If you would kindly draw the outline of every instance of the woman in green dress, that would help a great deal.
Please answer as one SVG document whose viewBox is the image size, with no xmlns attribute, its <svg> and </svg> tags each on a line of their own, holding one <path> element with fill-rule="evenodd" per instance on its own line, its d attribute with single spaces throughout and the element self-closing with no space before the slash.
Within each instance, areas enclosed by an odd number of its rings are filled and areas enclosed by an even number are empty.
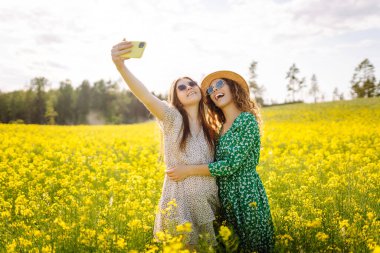
<svg viewBox="0 0 380 253">
<path fill-rule="evenodd" d="M 261 180 L 256 171 L 260 155 L 260 125 L 261 121 L 259 111 L 255 102 L 250 100 L 248 84 L 239 74 L 229 71 L 217 71 L 206 76 L 202 82 L 201 87 L 206 96 L 206 100 L 209 110 L 209 119 L 212 126 L 220 131 L 216 147 L 215 162 L 207 164 L 193 165 L 178 165 L 167 170 L 167 176 L 176 181 L 180 181 L 189 176 L 196 175 L 210 175 L 216 177 L 219 190 L 219 196 L 222 206 L 222 213 L 228 224 L 232 226 L 239 238 L 239 247 L 242 252 L 272 252 L 274 247 L 274 229 L 267 196 Z"/>
</svg>

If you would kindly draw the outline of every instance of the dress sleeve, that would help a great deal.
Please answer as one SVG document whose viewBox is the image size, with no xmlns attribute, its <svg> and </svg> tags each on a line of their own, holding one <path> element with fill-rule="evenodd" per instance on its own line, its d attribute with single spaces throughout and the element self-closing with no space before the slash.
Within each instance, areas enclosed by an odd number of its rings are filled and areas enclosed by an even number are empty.
<svg viewBox="0 0 380 253">
<path fill-rule="evenodd" d="M 210 172 L 212 176 L 228 176 L 233 174 L 237 171 L 243 166 L 245 166 L 247 159 L 254 159 L 258 163 L 260 153 L 260 133 L 259 128 L 257 122 L 255 118 L 252 114 L 248 114 L 248 116 L 243 119 L 233 134 L 233 136 L 230 140 L 228 150 L 229 152 L 225 159 L 214 162 L 208 165 Z"/>
<path fill-rule="evenodd" d="M 164 118 L 161 120 L 157 119 L 158 122 L 163 132 L 169 132 L 172 130 L 175 123 L 178 118 L 182 116 L 181 115 L 178 110 L 174 107 L 170 105 L 165 101 L 163 101 L 165 105 Z"/>
</svg>

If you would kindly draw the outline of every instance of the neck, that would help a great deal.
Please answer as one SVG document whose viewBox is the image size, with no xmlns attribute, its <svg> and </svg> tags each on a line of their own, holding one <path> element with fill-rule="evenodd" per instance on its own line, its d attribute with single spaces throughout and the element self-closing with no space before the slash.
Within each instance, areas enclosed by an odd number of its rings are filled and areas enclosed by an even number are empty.
<svg viewBox="0 0 380 253">
<path fill-rule="evenodd" d="M 187 112 L 189 119 L 190 122 L 196 122 L 198 121 L 199 111 L 199 104 L 194 104 L 196 105 L 192 105 L 184 107 L 184 110 Z"/>
<path fill-rule="evenodd" d="M 239 116 L 241 112 L 234 103 L 231 103 L 231 104 L 223 108 L 221 108 L 226 120 L 225 124 L 226 123 L 231 123 Z"/>
</svg>

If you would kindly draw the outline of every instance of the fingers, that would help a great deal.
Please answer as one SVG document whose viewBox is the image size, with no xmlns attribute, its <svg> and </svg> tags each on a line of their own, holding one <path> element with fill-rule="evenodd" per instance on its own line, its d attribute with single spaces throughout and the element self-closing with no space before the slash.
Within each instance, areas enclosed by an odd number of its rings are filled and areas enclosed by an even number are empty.
<svg viewBox="0 0 380 253">
<path fill-rule="evenodd" d="M 124 55 L 132 51 L 131 50 L 131 49 L 133 46 L 131 42 L 125 40 L 125 38 L 124 37 L 123 41 L 113 46 L 111 50 L 111 55 L 114 62 L 121 61 L 129 59 L 128 57 L 122 56 Z"/>
<path fill-rule="evenodd" d="M 131 48 L 133 46 L 131 42 L 127 41 L 123 41 L 113 46 L 113 49 L 122 50 L 127 48 Z"/>
<path fill-rule="evenodd" d="M 182 181 L 182 179 L 178 177 L 169 177 L 170 179 L 176 182 Z"/>
<path fill-rule="evenodd" d="M 180 176 L 176 175 L 175 170 L 173 169 L 169 169 L 165 171 L 169 178 L 172 180 L 177 182 L 182 180 Z"/>
<path fill-rule="evenodd" d="M 173 169 L 169 169 L 165 171 L 168 176 L 173 176 L 175 174 Z"/>
<path fill-rule="evenodd" d="M 128 53 L 132 51 L 130 49 L 120 50 L 116 50 L 112 49 L 111 51 L 111 55 L 114 56 L 120 56 Z"/>
<path fill-rule="evenodd" d="M 112 47 L 111 52 L 112 54 L 116 54 L 116 52 L 121 52 L 121 54 L 123 54 L 127 52 L 128 51 L 124 51 L 130 49 L 133 47 L 133 46 L 131 42 L 124 41 L 126 42 L 122 42 L 117 44 Z"/>
</svg>

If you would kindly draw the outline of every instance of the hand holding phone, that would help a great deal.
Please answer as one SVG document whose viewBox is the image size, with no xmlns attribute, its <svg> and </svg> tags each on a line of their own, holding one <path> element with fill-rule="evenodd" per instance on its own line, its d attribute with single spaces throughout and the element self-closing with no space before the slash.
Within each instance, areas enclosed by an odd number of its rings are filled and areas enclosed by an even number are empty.
<svg viewBox="0 0 380 253">
<path fill-rule="evenodd" d="M 120 56 L 120 57 L 125 58 L 141 58 L 145 49 L 146 45 L 146 42 L 142 41 L 130 41 L 130 43 L 132 43 L 131 51 L 125 54 L 121 55 Z"/>
</svg>

